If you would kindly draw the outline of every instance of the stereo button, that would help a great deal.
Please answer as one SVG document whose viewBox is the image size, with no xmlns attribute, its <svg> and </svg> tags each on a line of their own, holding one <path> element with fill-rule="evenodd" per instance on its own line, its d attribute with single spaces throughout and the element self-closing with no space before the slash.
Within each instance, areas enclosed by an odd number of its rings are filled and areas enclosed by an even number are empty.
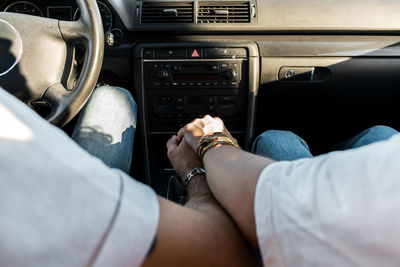
<svg viewBox="0 0 400 267">
<path fill-rule="evenodd" d="M 154 56 L 153 49 L 145 49 L 143 53 L 143 58 L 147 59 L 151 59 L 155 57 Z"/>
<path fill-rule="evenodd" d="M 169 74 L 167 70 L 165 69 L 160 69 L 162 68 L 156 70 L 156 75 L 157 79 L 162 80 L 166 80 L 168 78 Z"/>
<path fill-rule="evenodd" d="M 210 65 L 210 69 L 211 71 L 215 71 L 219 70 L 219 65 Z"/>
<path fill-rule="evenodd" d="M 237 74 L 235 70 L 230 68 L 226 69 L 222 74 L 223 78 L 227 80 L 232 80 L 236 78 L 237 76 Z"/>
<path fill-rule="evenodd" d="M 159 96 L 159 99 L 158 100 L 160 104 L 170 104 L 171 100 L 171 97 L 169 96 Z"/>
<path fill-rule="evenodd" d="M 208 105 L 207 108 L 207 112 L 211 112 L 210 113 L 215 111 L 216 107 L 213 105 Z"/>
<path fill-rule="evenodd" d="M 174 102 L 178 104 L 183 104 L 184 102 L 184 97 L 182 96 L 177 96 L 179 97 L 174 97 Z"/>
<path fill-rule="evenodd" d="M 156 49 L 155 54 L 157 59 L 158 58 L 186 58 L 186 50 L 184 49 Z"/>
<path fill-rule="evenodd" d="M 206 97 L 206 99 L 207 103 L 212 104 L 216 103 L 216 97 L 214 96 L 210 96 Z"/>
</svg>

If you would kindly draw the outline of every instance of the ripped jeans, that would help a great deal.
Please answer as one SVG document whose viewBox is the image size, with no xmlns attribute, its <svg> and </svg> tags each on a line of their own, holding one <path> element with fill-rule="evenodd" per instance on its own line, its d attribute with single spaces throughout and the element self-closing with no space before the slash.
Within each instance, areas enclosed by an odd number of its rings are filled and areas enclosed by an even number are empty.
<svg viewBox="0 0 400 267">
<path fill-rule="evenodd" d="M 100 159 L 107 165 L 112 168 L 117 168 L 129 174 L 131 169 L 134 139 L 137 121 L 137 106 L 130 92 L 123 88 L 107 86 L 102 86 L 95 89 L 93 93 L 83 109 L 72 133 L 72 139 L 92 155 Z"/>
</svg>

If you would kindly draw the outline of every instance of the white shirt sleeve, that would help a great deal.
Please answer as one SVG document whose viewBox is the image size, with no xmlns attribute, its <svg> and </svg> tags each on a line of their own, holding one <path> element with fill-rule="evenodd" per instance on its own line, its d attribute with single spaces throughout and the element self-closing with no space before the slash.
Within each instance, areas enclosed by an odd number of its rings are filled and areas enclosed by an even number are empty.
<svg viewBox="0 0 400 267">
<path fill-rule="evenodd" d="M 255 210 L 257 234 L 265 266 L 400 266 L 400 134 L 388 140 L 356 149 L 332 153 L 309 159 L 303 159 L 291 162 L 277 162 L 266 167 L 261 174 L 256 190 L 255 199 Z"/>
<path fill-rule="evenodd" d="M 55 266 L 59 267 L 80 266 L 111 267 L 139 266 L 145 258 L 155 238 L 159 217 L 159 206 L 156 194 L 152 189 L 134 180 L 120 171 L 111 169 L 102 162 L 82 149 L 61 130 L 51 125 L 18 100 L 0 88 L 0 245 L 0 266 L 9 267 L 25 266 L 36 267 Z"/>
<path fill-rule="evenodd" d="M 151 245 L 155 242 L 156 234 L 159 218 L 159 206 L 157 196 L 151 188 L 140 183 L 120 171 L 122 178 L 122 185 L 121 189 L 123 196 L 120 201 L 117 213 L 103 246 L 101 252 L 95 262 L 95 267 L 103 267 L 116 266 L 125 267 L 140 266 L 143 262 L 149 252 Z"/>
</svg>

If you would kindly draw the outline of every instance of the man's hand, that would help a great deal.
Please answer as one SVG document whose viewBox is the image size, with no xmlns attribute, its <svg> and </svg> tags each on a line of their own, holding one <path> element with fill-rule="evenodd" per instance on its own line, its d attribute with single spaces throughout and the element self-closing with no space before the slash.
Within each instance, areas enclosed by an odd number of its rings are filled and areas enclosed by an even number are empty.
<svg viewBox="0 0 400 267">
<path fill-rule="evenodd" d="M 181 178 L 183 180 L 185 180 L 187 174 L 193 169 L 197 167 L 204 167 L 201 161 L 195 152 L 188 144 L 185 139 L 178 140 L 177 136 L 174 135 L 168 140 L 167 145 L 168 152 L 167 154 L 170 161 L 176 172 Z"/>
<path fill-rule="evenodd" d="M 211 135 L 217 132 L 223 132 L 231 139 L 236 142 L 236 141 L 225 127 L 224 123 L 221 119 L 217 117 L 212 117 L 207 115 L 200 119 L 196 119 L 179 130 L 177 137 L 177 142 L 181 141 L 184 136 L 184 139 L 192 148 L 195 152 L 197 150 L 197 146 L 201 138 L 206 135 Z"/>
<path fill-rule="evenodd" d="M 205 153 L 203 159 L 204 168 L 207 172 L 207 182 L 213 194 L 220 204 L 230 215 L 246 238 L 254 247 L 258 247 L 254 210 L 254 199 L 256 186 L 261 172 L 267 166 L 273 162 L 273 160 L 248 153 L 242 150 L 227 145 L 223 145 L 216 149 L 210 149 L 209 152 Z M 214 134 L 216 132 L 223 132 L 230 138 L 235 141 L 229 132 L 225 127 L 221 119 L 212 117 L 207 115 L 201 119 L 197 119 L 187 125 L 178 132 L 177 140 L 185 140 L 195 151 L 202 136 Z"/>
</svg>

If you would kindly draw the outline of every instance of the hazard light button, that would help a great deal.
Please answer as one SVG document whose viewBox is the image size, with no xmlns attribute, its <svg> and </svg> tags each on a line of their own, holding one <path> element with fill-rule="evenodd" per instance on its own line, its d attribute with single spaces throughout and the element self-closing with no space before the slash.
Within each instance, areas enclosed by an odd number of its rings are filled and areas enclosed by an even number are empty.
<svg viewBox="0 0 400 267">
<path fill-rule="evenodd" d="M 203 52 L 201 48 L 191 48 L 193 49 L 188 49 L 187 52 L 188 58 L 202 58 L 203 56 Z"/>
</svg>

